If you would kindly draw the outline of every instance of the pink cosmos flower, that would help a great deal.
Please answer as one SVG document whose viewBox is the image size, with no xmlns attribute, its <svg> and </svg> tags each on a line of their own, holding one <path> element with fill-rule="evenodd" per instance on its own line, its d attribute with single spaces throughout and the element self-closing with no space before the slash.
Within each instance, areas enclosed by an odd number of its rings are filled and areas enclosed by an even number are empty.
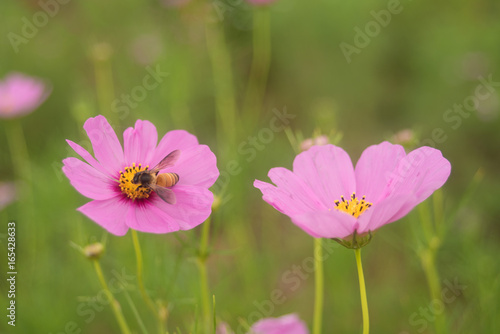
<svg viewBox="0 0 500 334">
<path fill-rule="evenodd" d="M 304 322 L 295 314 L 289 314 L 276 318 L 269 318 L 261 319 L 251 326 L 249 334 L 309 334 L 308 330 Z M 217 328 L 216 334 L 234 334 L 226 323 L 221 323 Z"/>
<path fill-rule="evenodd" d="M 296 314 L 288 314 L 290 315 L 285 315 L 278 318 L 270 318 L 262 319 L 255 323 L 251 328 L 250 334 L 307 334 L 309 333 L 307 328 L 303 321 L 299 319 Z"/>
<path fill-rule="evenodd" d="M 356 243 L 356 235 L 369 235 L 382 226 L 400 219 L 444 184 L 451 172 L 451 165 L 442 155 L 440 151 L 429 147 L 422 147 L 406 154 L 402 146 L 385 142 L 369 147 L 363 152 L 354 170 L 350 157 L 344 150 L 334 145 L 314 146 L 296 157 L 293 164 L 293 171 L 282 168 L 272 168 L 268 175 L 275 185 L 256 180 L 253 185 L 262 191 L 263 199 L 279 211 L 289 216 L 294 223 L 313 237 L 320 237 L 352 240 Z M 350 245 L 355 248 L 363 246 L 359 244 Z"/>
<path fill-rule="evenodd" d="M 93 201 L 81 206 L 78 210 L 110 232 L 116 235 L 125 235 L 129 228 L 144 232 L 157 233 L 166 233 L 193 228 L 203 222 L 210 214 L 214 195 L 207 189 L 215 182 L 219 175 L 215 156 L 207 146 L 199 145 L 196 137 L 183 130 L 170 131 L 157 143 L 158 138 L 156 128 L 151 122 L 138 120 L 133 128 L 126 129 L 123 136 L 124 142 L 123 149 L 113 129 L 102 115 L 86 120 L 84 127 L 91 141 L 95 158 L 81 146 L 69 140 L 67 142 L 87 163 L 72 157 L 63 160 L 63 171 L 75 189 Z M 174 200 L 169 203 L 152 190 L 133 182 L 134 176 L 139 172 L 151 170 L 168 155 L 175 151 L 176 159 L 170 160 L 170 163 L 160 169 L 159 173 L 174 173 L 178 175 L 178 183 L 169 188 Z"/>
<path fill-rule="evenodd" d="M 49 95 L 50 91 L 42 81 L 19 73 L 12 73 L 6 77 L 3 81 L 0 81 L 0 118 L 12 118 L 21 116 L 29 113 L 35 110 Z"/>
</svg>

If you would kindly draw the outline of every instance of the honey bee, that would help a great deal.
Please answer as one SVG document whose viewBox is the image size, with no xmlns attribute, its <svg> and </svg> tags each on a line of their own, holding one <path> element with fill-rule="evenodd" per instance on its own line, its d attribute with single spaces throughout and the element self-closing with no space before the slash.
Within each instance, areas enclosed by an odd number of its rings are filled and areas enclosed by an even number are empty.
<svg viewBox="0 0 500 334">
<path fill-rule="evenodd" d="M 132 180 L 132 184 L 139 184 L 138 188 L 145 188 L 153 191 L 164 201 L 170 204 L 176 204 L 176 198 L 174 193 L 170 188 L 177 184 L 179 181 L 179 175 L 175 173 L 163 173 L 159 174 L 160 170 L 164 169 L 175 164 L 180 155 L 180 150 L 174 150 L 166 156 L 153 168 L 149 170 L 140 171 L 135 174 Z"/>
</svg>

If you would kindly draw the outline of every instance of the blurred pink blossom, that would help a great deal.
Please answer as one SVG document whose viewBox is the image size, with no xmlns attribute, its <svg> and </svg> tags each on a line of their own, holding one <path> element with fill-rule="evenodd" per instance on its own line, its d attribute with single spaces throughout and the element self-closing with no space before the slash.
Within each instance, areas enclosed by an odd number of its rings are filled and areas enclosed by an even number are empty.
<svg viewBox="0 0 500 334">
<path fill-rule="evenodd" d="M 189 0 L 161 0 L 161 2 L 164 6 L 169 7 L 181 7 L 188 4 L 191 1 Z"/>
<path fill-rule="evenodd" d="M 303 321 L 295 314 L 290 314 L 277 318 L 268 318 L 262 319 L 255 323 L 251 328 L 250 333 L 255 334 L 307 334 L 309 333 L 307 328 Z"/>
<path fill-rule="evenodd" d="M 2 81 L 0 81 L 0 118 L 13 118 L 28 114 L 35 110 L 50 94 L 50 90 L 41 80 L 18 73 L 11 73 Z"/>
<path fill-rule="evenodd" d="M 252 325 L 248 334 L 308 334 L 309 332 L 304 322 L 295 314 L 289 314 L 276 318 L 265 318 L 258 321 Z M 216 334 L 235 334 L 226 323 L 222 323 L 217 327 Z"/>
<path fill-rule="evenodd" d="M 416 137 L 414 132 L 410 129 L 403 129 L 398 132 L 392 136 L 391 140 L 396 144 L 399 144 L 405 146 L 409 144 L 411 144 L 416 141 Z"/>
<path fill-rule="evenodd" d="M 17 197 L 15 184 L 12 182 L 8 182 L 4 183 L 0 183 L 0 210 L 1 210 L 16 200 Z"/>
<path fill-rule="evenodd" d="M 234 334 L 228 324 L 224 322 L 221 323 L 220 322 L 216 329 L 216 334 Z"/>
<path fill-rule="evenodd" d="M 318 145 L 318 146 L 323 145 L 329 144 L 329 140 L 328 136 L 324 135 L 320 135 L 322 136 L 317 136 L 319 137 L 305 139 L 300 145 L 300 147 L 301 151 L 305 151 L 309 149 L 313 146 Z"/>
</svg>

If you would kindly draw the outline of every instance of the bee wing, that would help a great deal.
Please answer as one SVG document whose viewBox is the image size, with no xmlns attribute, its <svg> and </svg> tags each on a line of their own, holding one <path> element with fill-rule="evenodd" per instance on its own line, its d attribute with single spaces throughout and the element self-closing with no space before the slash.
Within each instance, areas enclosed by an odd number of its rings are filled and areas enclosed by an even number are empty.
<svg viewBox="0 0 500 334">
<path fill-rule="evenodd" d="M 159 172 L 161 170 L 167 167 L 174 165 L 180 156 L 181 151 L 179 150 L 174 150 L 162 159 L 151 171 L 153 173 Z"/>
<path fill-rule="evenodd" d="M 175 204 L 176 202 L 176 197 L 174 193 L 171 189 L 151 184 L 150 187 L 162 200 L 170 204 Z"/>
</svg>

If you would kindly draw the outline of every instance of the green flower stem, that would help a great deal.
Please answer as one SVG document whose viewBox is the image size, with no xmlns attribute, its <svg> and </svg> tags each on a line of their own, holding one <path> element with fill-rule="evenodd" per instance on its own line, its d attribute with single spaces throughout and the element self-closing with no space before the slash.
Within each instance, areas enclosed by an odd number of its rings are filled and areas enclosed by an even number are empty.
<svg viewBox="0 0 500 334">
<path fill-rule="evenodd" d="M 217 128 L 218 141 L 220 145 L 226 142 L 231 146 L 234 142 L 236 134 L 236 103 L 234 89 L 233 77 L 230 53 L 227 48 L 223 27 L 219 22 L 207 22 L 205 27 L 207 47 L 212 67 L 215 92 L 215 99 L 217 114 Z"/>
<path fill-rule="evenodd" d="M 428 203 L 423 203 L 418 207 L 421 224 L 427 239 L 427 247 L 419 252 L 421 262 L 425 275 L 432 301 L 433 300 L 442 300 L 441 291 L 442 290 L 440 277 L 436 265 L 436 261 L 437 253 L 441 244 L 441 240 L 438 231 L 444 229 L 443 224 L 443 200 L 441 191 L 439 190 L 433 194 L 432 202 L 434 215 L 432 218 Z M 446 333 L 446 316 L 444 312 L 437 314 L 434 323 L 435 329 L 438 334 Z"/>
<path fill-rule="evenodd" d="M 11 154 L 11 158 L 14 170 L 18 179 L 23 179 L 28 184 L 30 191 L 32 184 L 32 178 L 29 155 L 27 146 L 22 126 L 19 120 L 11 120 L 5 123 L 8 144 Z"/>
<path fill-rule="evenodd" d="M 116 319 L 123 334 L 132 334 L 127 324 L 118 302 L 114 297 L 108 287 L 103 274 L 99 261 L 97 259 L 93 259 L 94 267 L 101 285 L 107 296 L 110 301 L 111 306 Z"/>
<path fill-rule="evenodd" d="M 99 108 L 102 114 L 105 115 L 111 124 L 118 122 L 118 116 L 115 112 L 111 112 L 111 108 L 114 97 L 114 88 L 113 75 L 111 63 L 111 58 L 112 50 L 110 46 L 104 43 L 93 45 L 92 58 L 94 65 L 94 69 L 96 92 Z"/>
<path fill-rule="evenodd" d="M 421 252 L 420 256 L 423 269 L 425 273 L 432 300 L 442 300 L 441 293 L 441 289 L 440 278 L 437 270 L 435 261 L 436 253 L 430 248 Z M 434 321 L 436 332 L 439 334 L 446 333 L 446 321 L 445 314 L 446 313 L 442 312 L 435 315 L 435 323 Z"/>
<path fill-rule="evenodd" d="M 205 334 L 209 332 L 211 318 L 210 315 L 210 300 L 208 279 L 207 268 L 206 262 L 208 257 L 208 245 L 210 228 L 211 218 L 210 216 L 204 223 L 202 228 L 202 232 L 199 252 L 198 253 L 198 261 L 197 261 L 200 273 L 200 287 L 201 301 L 202 311 L 204 330 Z"/>
<path fill-rule="evenodd" d="M 31 257 L 30 255 L 31 262 L 30 266 L 31 274 L 27 277 L 34 277 L 40 263 L 39 259 L 40 232 L 40 224 L 36 224 L 36 210 L 33 193 L 33 182 L 32 172 L 28 149 L 20 119 L 13 119 L 5 122 L 5 128 L 7 140 L 10 152 L 13 171 L 16 178 L 16 187 L 15 191 L 19 197 L 20 200 L 17 201 L 17 209 L 19 216 L 19 221 L 30 222 L 29 227 L 31 232 L 29 238 Z M 24 183 L 19 184 L 19 180 Z M 25 208 L 31 208 L 28 210 Z"/>
<path fill-rule="evenodd" d="M 362 265 L 361 256 L 361 248 L 355 249 L 355 254 L 358 272 L 360 291 L 362 308 L 363 328 L 363 334 L 369 334 L 369 316 L 367 299 L 366 292 L 365 282 Z"/>
<path fill-rule="evenodd" d="M 443 209 L 444 211 L 443 194 L 442 189 L 439 189 L 434 192 L 432 199 L 433 200 L 434 218 L 434 222 L 435 226 L 436 234 L 440 239 L 443 235 L 442 230 L 443 232 L 445 227 L 444 224 L 444 216 Z"/>
<path fill-rule="evenodd" d="M 420 219 L 422 226 L 428 245 L 431 245 L 433 239 L 435 235 L 434 226 L 432 225 L 432 221 L 430 212 L 429 207 L 427 202 L 423 202 L 425 203 L 421 203 L 418 207 L 418 211 Z"/>
<path fill-rule="evenodd" d="M 137 321 L 137 322 L 143 333 L 144 334 L 149 334 L 149 333 L 142 319 L 141 318 L 139 313 L 132 299 L 127 291 L 127 290 L 124 289 L 125 296 L 132 311 Z"/>
<path fill-rule="evenodd" d="M 324 287 L 324 280 L 322 240 L 321 238 L 314 238 L 314 257 L 315 279 L 315 302 L 314 307 L 313 330 L 313 334 L 321 334 L 322 330 L 322 317 L 323 309 Z"/>
<path fill-rule="evenodd" d="M 143 277 L 143 262 L 142 253 L 137 232 L 131 228 L 134 248 L 136 254 L 137 272 L 137 276 L 138 286 L 142 297 L 157 319 L 159 327 L 159 333 L 161 334 L 165 333 L 163 320 L 160 316 L 158 311 L 149 295 L 147 293 L 144 286 Z"/>
<path fill-rule="evenodd" d="M 251 68 L 244 101 L 243 111 L 246 117 L 251 117 L 253 122 L 257 120 L 260 113 L 261 106 L 265 93 L 270 65 L 271 53 L 270 13 L 268 6 L 255 6 L 253 14 L 253 52 Z"/>
</svg>

